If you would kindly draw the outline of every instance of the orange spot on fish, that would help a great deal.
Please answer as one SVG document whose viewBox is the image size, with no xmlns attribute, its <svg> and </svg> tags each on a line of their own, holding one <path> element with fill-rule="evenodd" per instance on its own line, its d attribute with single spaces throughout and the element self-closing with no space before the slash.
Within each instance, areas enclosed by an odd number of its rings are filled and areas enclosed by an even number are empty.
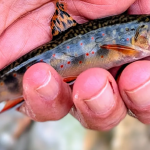
<svg viewBox="0 0 150 150">
<path fill-rule="evenodd" d="M 106 34 L 102 33 L 102 37 L 103 36 Z"/>
<path fill-rule="evenodd" d="M 14 73 L 13 76 L 16 77 L 16 73 Z"/>
<path fill-rule="evenodd" d="M 83 44 L 84 43 L 80 43 L 81 47 Z"/>
<path fill-rule="evenodd" d="M 55 54 L 53 54 L 53 57 L 55 57 Z"/>
<path fill-rule="evenodd" d="M 86 56 L 89 56 L 89 53 L 86 53 Z"/>
<path fill-rule="evenodd" d="M 31 67 L 29 66 L 25 67 L 28 69 Z"/>
<path fill-rule="evenodd" d="M 101 58 L 105 57 L 103 56 L 102 54 Z"/>
<path fill-rule="evenodd" d="M 91 37 L 92 40 L 94 40 L 94 37 Z"/>
<path fill-rule="evenodd" d="M 68 61 L 67 64 L 70 64 L 72 62 Z"/>
<path fill-rule="evenodd" d="M 128 41 L 129 41 L 129 38 L 125 39 Z"/>
<path fill-rule="evenodd" d="M 59 67 L 63 68 L 65 66 L 62 65 Z"/>
<path fill-rule="evenodd" d="M 93 51 L 90 53 L 95 54 L 95 52 Z"/>
<path fill-rule="evenodd" d="M 83 63 L 81 62 L 83 61 L 79 61 L 79 64 Z"/>
<path fill-rule="evenodd" d="M 69 47 L 71 46 L 67 46 L 67 49 L 71 48 Z"/>
</svg>

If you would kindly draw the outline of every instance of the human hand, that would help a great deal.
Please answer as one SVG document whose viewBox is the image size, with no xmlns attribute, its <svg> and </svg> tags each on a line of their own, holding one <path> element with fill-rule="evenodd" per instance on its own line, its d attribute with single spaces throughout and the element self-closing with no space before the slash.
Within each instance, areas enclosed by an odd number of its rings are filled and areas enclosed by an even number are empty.
<svg viewBox="0 0 150 150">
<path fill-rule="evenodd" d="M 46 64 L 37 64 L 29 68 L 25 74 L 23 81 L 23 85 L 25 102 L 19 110 L 34 119 L 38 121 L 57 120 L 66 115 L 70 110 L 73 104 L 75 104 L 71 112 L 82 124 L 84 126 L 91 129 L 102 130 L 110 129 L 118 124 L 123 119 L 127 112 L 127 109 L 123 101 L 127 102 L 127 107 L 134 111 L 139 120 L 145 123 L 150 123 L 149 114 L 149 104 L 148 99 L 149 95 L 148 88 L 148 82 L 150 75 L 149 71 L 150 65 L 149 61 L 138 61 L 127 66 L 124 70 L 117 82 L 116 82 L 111 74 L 106 70 L 98 68 L 91 69 L 84 72 L 78 77 L 72 91 L 68 85 L 62 81 L 62 79 L 53 68 Z M 38 46 L 49 41 L 52 37 L 49 25 L 50 20 L 55 10 L 54 4 L 49 0 L 14 1 L 12 0 L 8 2 L 0 2 L 1 18 L 0 31 L 1 35 L 0 40 L 0 45 L 1 49 L 0 58 L 1 61 L 0 68 L 2 68 L 11 62 Z M 67 1 L 69 14 L 79 23 L 83 23 L 89 19 L 93 19 L 118 14 L 125 11 L 129 7 L 129 13 L 145 14 L 150 12 L 149 2 L 144 0 L 136 1 L 134 5 L 131 4 L 136 0 L 119 0 L 121 1 L 114 0 L 92 1 L 94 0 L 78 1 L 71 1 Z M 110 70 L 110 72 L 115 76 L 117 68 Z M 120 90 L 121 96 L 119 93 Z"/>
</svg>

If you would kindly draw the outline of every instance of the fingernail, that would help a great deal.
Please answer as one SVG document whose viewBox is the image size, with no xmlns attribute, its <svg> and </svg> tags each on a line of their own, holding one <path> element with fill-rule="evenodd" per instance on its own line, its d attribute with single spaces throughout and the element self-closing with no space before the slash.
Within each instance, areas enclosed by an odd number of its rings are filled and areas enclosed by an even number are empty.
<svg viewBox="0 0 150 150">
<path fill-rule="evenodd" d="M 92 111 L 99 114 L 103 114 L 108 112 L 114 105 L 115 101 L 115 96 L 113 92 L 112 88 L 109 82 L 107 81 L 104 87 L 99 93 L 88 100 L 85 100 L 85 102 Z"/>
<path fill-rule="evenodd" d="M 139 106 L 145 106 L 150 104 L 150 80 L 146 82 L 146 83 L 139 87 L 133 90 L 129 91 L 125 91 L 130 100 L 131 101 L 135 104 Z"/>
<path fill-rule="evenodd" d="M 40 96 L 46 100 L 53 100 L 57 97 L 59 90 L 58 82 L 57 82 L 53 76 L 52 76 L 50 71 L 46 73 L 48 74 L 47 75 L 43 81 L 43 84 L 39 86 L 36 90 Z"/>
</svg>

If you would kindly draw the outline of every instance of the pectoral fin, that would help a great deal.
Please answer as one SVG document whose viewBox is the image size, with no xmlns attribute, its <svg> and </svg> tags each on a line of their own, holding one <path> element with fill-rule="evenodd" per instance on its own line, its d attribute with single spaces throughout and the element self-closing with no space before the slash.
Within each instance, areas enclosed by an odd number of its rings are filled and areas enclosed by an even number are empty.
<svg viewBox="0 0 150 150">
<path fill-rule="evenodd" d="M 112 44 L 113 45 L 109 44 L 111 45 L 102 45 L 101 48 L 109 50 L 112 50 L 117 51 L 126 55 L 133 56 L 137 55 L 138 53 L 139 52 L 134 49 L 130 47 L 122 45 Z"/>
</svg>

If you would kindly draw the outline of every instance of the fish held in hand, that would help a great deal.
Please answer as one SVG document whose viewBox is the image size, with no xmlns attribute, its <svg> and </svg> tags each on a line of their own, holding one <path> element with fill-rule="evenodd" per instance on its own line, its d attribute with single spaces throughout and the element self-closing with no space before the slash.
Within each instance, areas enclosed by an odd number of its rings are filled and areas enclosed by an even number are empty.
<svg viewBox="0 0 150 150">
<path fill-rule="evenodd" d="M 100 67 L 105 69 L 109 69 L 113 67 L 128 63 L 145 57 L 150 56 L 150 16 L 146 15 L 131 15 L 123 14 L 109 17 L 101 19 L 92 20 L 86 23 L 82 24 L 78 24 L 65 10 L 63 2 L 56 1 L 56 10 L 50 24 L 52 29 L 53 40 L 33 50 L 20 58 L 2 70 L 0 72 L 0 113 L 10 108 L 23 101 L 22 92 L 23 94 L 22 83 L 22 79 L 24 74 L 29 67 L 36 63 L 42 62 L 46 63 L 50 65 L 63 77 L 65 82 L 70 82 L 76 79 L 76 78 L 80 73 L 89 68 L 96 67 Z"/>
</svg>

